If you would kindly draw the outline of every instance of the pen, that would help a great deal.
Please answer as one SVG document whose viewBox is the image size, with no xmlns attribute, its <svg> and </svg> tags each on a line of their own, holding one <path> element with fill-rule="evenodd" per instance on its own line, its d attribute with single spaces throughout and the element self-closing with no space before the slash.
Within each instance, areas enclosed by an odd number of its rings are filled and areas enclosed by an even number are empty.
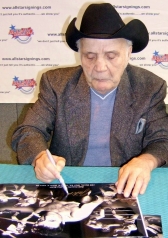
<svg viewBox="0 0 168 238">
<path fill-rule="evenodd" d="M 62 176 L 60 174 L 60 176 L 59 180 L 65 192 L 68 194 L 68 190 L 66 185 Z M 49 159 L 52 164 L 55 165 L 55 162 L 49 150 L 47 149 L 46 148 L 46 152 Z"/>
</svg>

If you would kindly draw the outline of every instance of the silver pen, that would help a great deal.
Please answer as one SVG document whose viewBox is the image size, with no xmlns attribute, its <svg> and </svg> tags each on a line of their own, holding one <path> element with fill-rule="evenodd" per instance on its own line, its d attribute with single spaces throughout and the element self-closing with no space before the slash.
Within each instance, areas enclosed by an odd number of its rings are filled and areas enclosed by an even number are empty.
<svg viewBox="0 0 168 238">
<path fill-rule="evenodd" d="M 65 192 L 68 194 L 68 190 L 66 185 L 62 176 L 60 174 L 60 176 L 59 180 Z M 55 165 L 55 162 L 49 150 L 47 149 L 46 148 L 46 152 L 49 159 L 52 164 Z"/>
</svg>

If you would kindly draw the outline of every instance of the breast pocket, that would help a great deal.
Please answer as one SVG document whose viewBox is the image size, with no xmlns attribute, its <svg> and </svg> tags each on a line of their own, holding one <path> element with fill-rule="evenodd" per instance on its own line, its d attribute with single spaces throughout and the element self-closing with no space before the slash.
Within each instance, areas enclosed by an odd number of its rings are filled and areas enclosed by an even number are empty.
<svg viewBox="0 0 168 238">
<path fill-rule="evenodd" d="M 132 155 L 136 155 L 140 153 L 141 153 L 141 152 L 143 148 L 143 141 L 145 133 L 144 133 L 145 131 L 146 119 L 142 118 L 140 118 L 138 122 L 135 126 L 134 128 L 133 126 L 128 134 L 127 141 L 127 145 L 130 151 L 127 153 L 130 153 Z"/>
<path fill-rule="evenodd" d="M 135 134 L 139 134 L 140 133 L 144 130 L 146 122 L 146 119 L 142 118 L 140 118 L 137 124 Z"/>
</svg>

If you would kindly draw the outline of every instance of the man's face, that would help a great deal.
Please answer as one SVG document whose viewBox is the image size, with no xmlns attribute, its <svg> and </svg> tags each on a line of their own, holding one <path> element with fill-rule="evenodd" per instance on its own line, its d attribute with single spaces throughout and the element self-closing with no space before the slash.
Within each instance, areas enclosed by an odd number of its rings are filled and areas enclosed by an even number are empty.
<svg viewBox="0 0 168 238">
<path fill-rule="evenodd" d="M 124 70 L 127 66 L 132 49 L 132 46 L 129 46 L 127 41 L 123 38 L 119 39 L 120 38 L 114 39 L 94 39 L 82 38 L 80 41 L 80 50 L 81 62 L 88 85 L 101 94 L 105 94 L 117 87 L 119 83 Z"/>
</svg>

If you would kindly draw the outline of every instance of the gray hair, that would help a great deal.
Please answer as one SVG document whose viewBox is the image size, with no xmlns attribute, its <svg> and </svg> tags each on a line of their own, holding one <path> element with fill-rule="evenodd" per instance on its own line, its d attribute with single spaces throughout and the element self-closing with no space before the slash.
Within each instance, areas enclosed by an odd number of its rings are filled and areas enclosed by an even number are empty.
<svg viewBox="0 0 168 238">
<path fill-rule="evenodd" d="M 76 41 L 76 45 L 78 49 L 78 53 L 80 49 L 80 40 L 82 39 L 80 39 Z"/>
<path fill-rule="evenodd" d="M 78 49 L 78 53 L 80 50 L 80 43 L 82 38 L 76 41 L 76 45 Z M 125 39 L 128 45 L 128 47 L 130 47 L 134 44 L 133 43 L 131 40 Z"/>
</svg>

